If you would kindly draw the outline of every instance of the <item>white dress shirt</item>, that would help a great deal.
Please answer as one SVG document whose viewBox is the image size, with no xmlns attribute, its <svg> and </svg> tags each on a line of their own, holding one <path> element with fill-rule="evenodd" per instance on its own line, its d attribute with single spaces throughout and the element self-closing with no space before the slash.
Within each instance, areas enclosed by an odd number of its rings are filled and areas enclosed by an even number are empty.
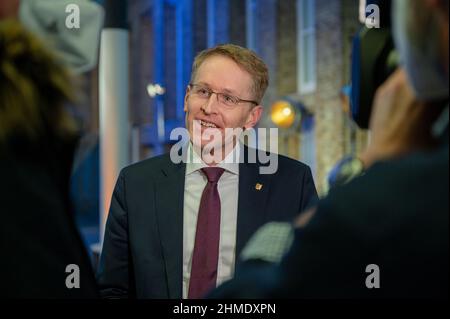
<svg viewBox="0 0 450 319">
<path fill-rule="evenodd" d="M 231 279 L 234 273 L 236 238 L 238 201 L 239 167 L 239 161 L 234 159 L 239 159 L 241 145 L 239 142 L 236 148 L 220 163 L 215 166 L 225 169 L 223 174 L 218 181 L 218 191 L 221 203 L 220 235 L 217 276 L 216 285 L 219 285 L 225 281 Z M 183 230 L 183 286 L 182 297 L 187 299 L 191 271 L 193 251 L 195 244 L 196 227 L 198 214 L 202 193 L 207 183 L 205 175 L 201 172 L 201 168 L 208 167 L 193 149 L 190 142 L 188 149 L 188 158 L 193 160 L 187 162 L 186 169 L 184 195 Z"/>
</svg>

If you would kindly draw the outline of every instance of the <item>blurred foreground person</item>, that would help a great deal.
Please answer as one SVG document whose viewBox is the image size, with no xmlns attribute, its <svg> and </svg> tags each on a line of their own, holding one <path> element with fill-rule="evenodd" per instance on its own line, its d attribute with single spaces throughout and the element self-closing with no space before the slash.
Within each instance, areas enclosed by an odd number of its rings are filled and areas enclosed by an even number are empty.
<svg viewBox="0 0 450 319">
<path fill-rule="evenodd" d="M 3 256 L 0 264 L 1 288 L 0 297 L 7 298 L 89 298 L 97 296 L 96 286 L 89 259 L 85 251 L 71 214 L 68 192 L 69 180 L 74 150 L 78 134 L 77 126 L 66 108 L 68 102 L 73 101 L 72 83 L 68 73 L 36 38 L 27 32 L 17 21 L 7 20 L 0 20 L 0 175 L 3 182 L 0 187 L 0 242 Z"/>
<path fill-rule="evenodd" d="M 297 219 L 293 244 L 280 263 L 276 264 L 268 248 L 258 251 L 262 239 L 257 237 L 251 240 L 234 280 L 223 285 L 210 296 L 222 298 L 448 298 L 449 187 L 448 100 L 448 1 L 417 0 L 411 1 L 399 0 L 394 2 L 394 39 L 404 67 L 395 72 L 377 91 L 370 124 L 371 142 L 362 159 L 367 169 L 365 173 L 345 185 L 332 190 L 316 207 Z M 430 135 L 434 141 L 425 143 Z"/>
<path fill-rule="evenodd" d="M 100 34 L 104 19 L 104 8 L 93 0 L 20 0 L 17 13 L 19 21 L 31 32 L 40 38 L 65 65 L 75 74 L 80 74 L 92 70 L 97 64 L 98 54 L 98 50 L 100 42 Z M 78 7 L 79 19 L 79 28 L 72 29 L 67 27 L 67 23 L 69 18 L 69 13 L 74 7 Z M 13 7 L 13 3 L 19 0 L 1 0 L 7 3 L 10 2 L 9 7 Z"/>
</svg>

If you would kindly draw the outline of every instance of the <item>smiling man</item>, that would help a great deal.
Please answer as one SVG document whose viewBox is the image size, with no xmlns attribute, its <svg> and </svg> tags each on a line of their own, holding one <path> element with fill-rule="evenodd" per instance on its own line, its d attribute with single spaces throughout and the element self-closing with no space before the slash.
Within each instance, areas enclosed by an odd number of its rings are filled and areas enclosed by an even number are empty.
<svg viewBox="0 0 450 319">
<path fill-rule="evenodd" d="M 169 154 L 152 158 L 125 168 L 119 176 L 111 203 L 98 274 L 98 280 L 103 297 L 172 298 L 201 298 L 216 286 L 233 277 L 236 258 L 251 235 L 264 223 L 272 221 L 289 221 L 318 198 L 316 192 L 310 169 L 300 162 L 274 154 L 278 163 L 276 171 L 272 174 L 260 174 L 261 162 L 248 160 L 249 148 L 239 143 L 239 132 L 253 128 L 261 117 L 263 108 L 260 104 L 268 84 L 268 72 L 265 63 L 250 50 L 235 45 L 227 44 L 208 49 L 198 54 L 193 64 L 191 81 L 187 89 L 184 104 L 186 115 L 186 124 L 190 137 L 186 147 L 195 160 L 174 161 Z"/>
<path fill-rule="evenodd" d="M 241 48 L 230 45 L 202 52 L 196 59 L 194 63 L 191 82 L 188 87 L 185 99 L 186 125 L 193 142 L 194 147 L 197 153 L 202 152 L 201 157 L 208 164 L 217 163 L 229 154 L 234 148 L 237 141 L 231 134 L 254 127 L 261 117 L 262 107 L 257 100 L 261 100 L 268 83 L 268 77 L 266 65 L 249 51 L 242 51 L 250 56 L 244 58 Z M 253 65 L 246 63 L 245 58 L 260 62 Z M 211 157 L 211 163 L 207 162 L 209 153 L 213 153 Z"/>
</svg>

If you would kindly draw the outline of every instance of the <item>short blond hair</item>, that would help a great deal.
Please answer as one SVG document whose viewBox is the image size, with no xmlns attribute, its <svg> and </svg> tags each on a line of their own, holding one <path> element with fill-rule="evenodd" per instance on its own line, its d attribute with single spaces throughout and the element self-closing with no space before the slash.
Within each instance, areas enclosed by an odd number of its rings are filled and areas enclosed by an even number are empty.
<svg viewBox="0 0 450 319">
<path fill-rule="evenodd" d="M 223 44 L 202 51 L 196 56 L 192 66 L 191 83 L 195 80 L 198 70 L 202 63 L 209 57 L 218 55 L 227 57 L 231 59 L 252 76 L 253 81 L 252 92 L 256 100 L 260 103 L 268 86 L 269 81 L 268 68 L 262 59 L 256 55 L 256 53 L 246 48 L 232 44 Z"/>
<path fill-rule="evenodd" d="M 75 102 L 75 97 L 71 87 L 74 83 L 68 71 L 46 47 L 43 43 L 24 28 L 18 21 L 12 19 L 0 21 L 0 143 L 14 137 L 20 136 L 34 142 L 49 133 L 60 138 L 71 138 L 77 133 L 78 129 L 75 121 L 64 107 L 64 103 Z"/>
</svg>

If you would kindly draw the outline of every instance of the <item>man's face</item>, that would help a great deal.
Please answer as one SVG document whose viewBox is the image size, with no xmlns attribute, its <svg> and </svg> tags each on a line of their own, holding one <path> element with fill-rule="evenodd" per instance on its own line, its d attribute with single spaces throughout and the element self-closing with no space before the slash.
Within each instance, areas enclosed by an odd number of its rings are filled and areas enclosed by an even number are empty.
<svg viewBox="0 0 450 319">
<path fill-rule="evenodd" d="M 209 98 L 202 98 L 195 94 L 191 88 L 188 88 L 185 97 L 184 109 L 186 113 L 186 125 L 194 145 L 203 147 L 211 141 L 211 139 L 194 137 L 194 121 L 201 126 L 201 132 L 202 136 L 206 129 L 215 128 L 212 130 L 222 135 L 221 143 L 222 148 L 225 147 L 224 143 L 225 128 L 236 128 L 247 129 L 253 127 L 257 123 L 260 118 L 262 110 L 261 106 L 255 106 L 250 103 L 239 103 L 233 107 L 227 107 L 218 101 L 216 94 L 212 94 Z M 247 100 L 254 100 L 254 96 L 251 92 L 251 88 L 253 83 L 251 75 L 240 67 L 232 60 L 224 56 L 216 55 L 207 58 L 199 67 L 193 84 L 200 85 L 218 93 L 225 93 L 232 96 Z M 201 141 L 201 145 L 197 145 L 196 140 Z"/>
</svg>

